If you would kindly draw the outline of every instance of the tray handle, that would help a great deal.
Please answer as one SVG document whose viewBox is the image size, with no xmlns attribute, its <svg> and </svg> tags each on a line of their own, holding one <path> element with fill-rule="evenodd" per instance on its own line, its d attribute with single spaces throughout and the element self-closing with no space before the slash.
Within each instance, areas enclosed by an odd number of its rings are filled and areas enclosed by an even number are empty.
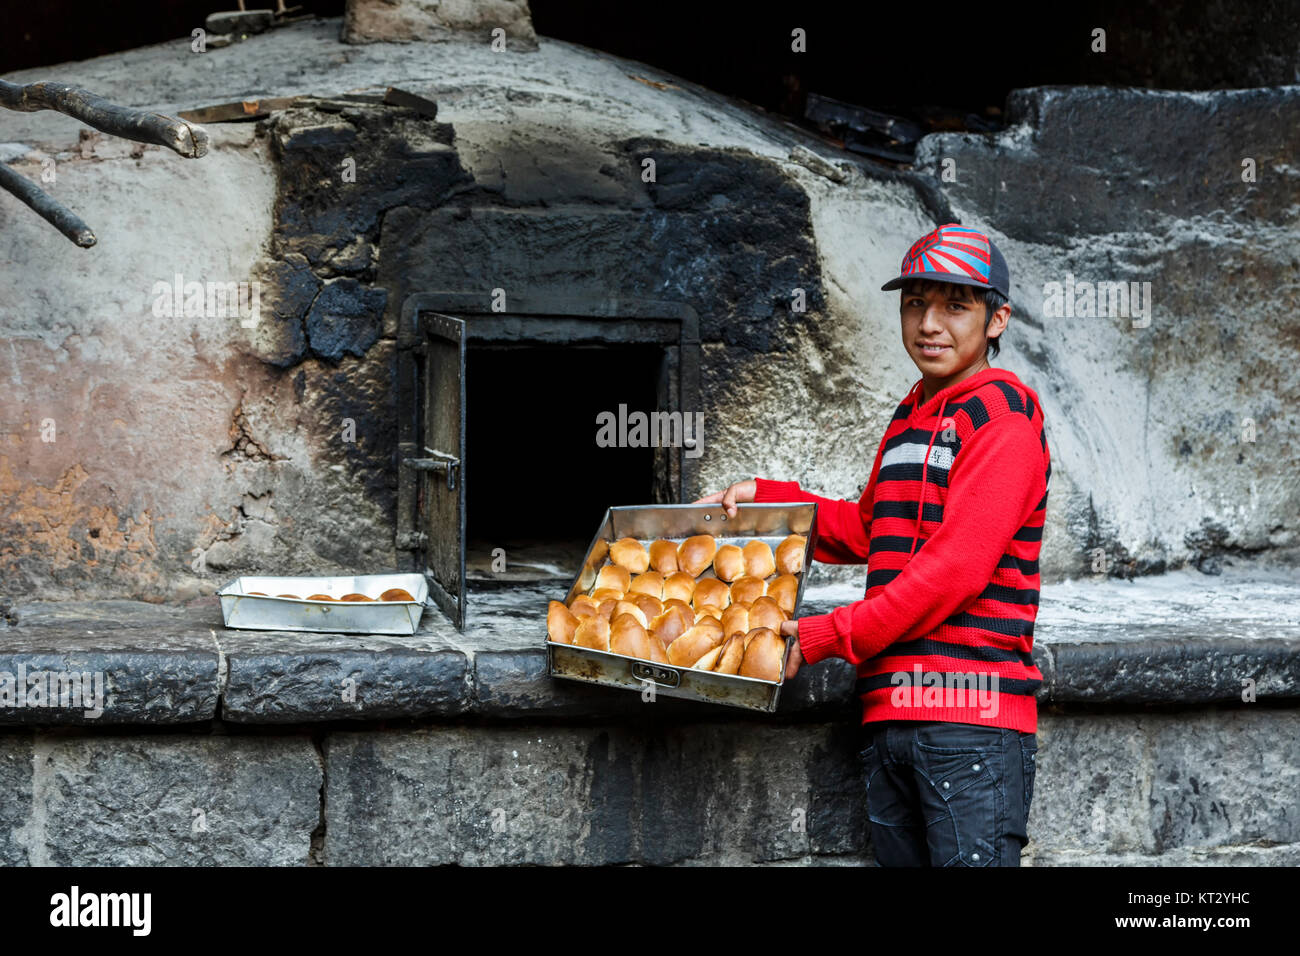
<svg viewBox="0 0 1300 956">
<path fill-rule="evenodd" d="M 634 659 L 631 663 L 631 673 L 634 679 L 641 681 L 647 681 L 663 687 L 679 687 L 681 675 L 680 670 L 667 666 Z"/>
</svg>

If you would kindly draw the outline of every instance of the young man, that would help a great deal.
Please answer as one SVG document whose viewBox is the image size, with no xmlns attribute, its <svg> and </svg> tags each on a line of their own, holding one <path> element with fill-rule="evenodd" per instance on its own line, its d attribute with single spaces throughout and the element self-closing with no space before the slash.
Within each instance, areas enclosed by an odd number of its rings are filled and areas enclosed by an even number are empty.
<svg viewBox="0 0 1300 956">
<path fill-rule="evenodd" d="M 902 343 L 921 373 L 887 426 L 865 489 L 859 501 L 830 499 L 805 491 L 795 482 L 753 478 L 701 499 L 721 503 L 734 516 L 737 501 L 817 501 L 817 560 L 833 564 L 868 563 L 866 599 L 783 624 L 782 632 L 794 638 L 787 677 L 805 663 L 838 656 L 856 664 L 863 725 L 861 750 L 873 844 L 880 866 L 1019 865 L 1032 793 L 1036 752 L 1036 700 L 1042 676 L 1030 658 L 1039 592 L 1038 559 L 1051 470 L 1040 400 L 1015 374 L 989 366 L 1010 317 L 1008 268 L 996 245 L 982 232 L 948 223 L 916 241 L 903 260 L 901 274 L 881 288 L 900 289 Z"/>
</svg>

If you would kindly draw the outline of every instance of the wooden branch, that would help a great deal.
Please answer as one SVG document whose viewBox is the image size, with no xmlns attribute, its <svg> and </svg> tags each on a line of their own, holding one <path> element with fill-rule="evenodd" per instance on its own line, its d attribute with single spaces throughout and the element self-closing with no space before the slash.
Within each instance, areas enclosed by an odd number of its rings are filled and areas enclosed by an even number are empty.
<svg viewBox="0 0 1300 956">
<path fill-rule="evenodd" d="M 117 105 L 89 91 L 62 84 L 39 82 L 24 86 L 0 80 L 0 105 L 13 110 L 31 112 L 49 109 L 69 115 L 101 131 L 130 140 L 164 146 L 187 158 L 199 158 L 207 152 L 208 134 L 202 127 L 156 113 Z"/>
<path fill-rule="evenodd" d="M 11 169 L 4 163 L 0 161 L 0 188 L 10 192 L 82 249 L 96 245 L 97 239 L 86 223 L 39 188 L 32 182 Z"/>
</svg>

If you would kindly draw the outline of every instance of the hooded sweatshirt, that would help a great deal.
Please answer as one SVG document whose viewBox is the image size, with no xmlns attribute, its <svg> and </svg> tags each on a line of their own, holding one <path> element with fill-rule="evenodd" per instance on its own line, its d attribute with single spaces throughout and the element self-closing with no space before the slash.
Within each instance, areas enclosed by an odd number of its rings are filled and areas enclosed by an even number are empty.
<svg viewBox="0 0 1300 956">
<path fill-rule="evenodd" d="M 859 501 L 832 499 L 804 491 L 797 482 L 756 478 L 756 501 L 809 501 L 817 503 L 815 559 L 829 564 L 868 564 L 866 597 L 822 615 L 799 618 L 798 644 L 807 663 L 838 656 L 856 665 L 863 723 L 888 720 L 946 721 L 1037 732 L 1036 692 L 1043 678 L 1030 657 L 1039 597 L 1039 555 L 1051 468 L 1040 399 L 1009 370 L 987 369 L 942 390 L 926 403 L 919 380 L 897 408 L 880 444 L 867 485 Z"/>
</svg>

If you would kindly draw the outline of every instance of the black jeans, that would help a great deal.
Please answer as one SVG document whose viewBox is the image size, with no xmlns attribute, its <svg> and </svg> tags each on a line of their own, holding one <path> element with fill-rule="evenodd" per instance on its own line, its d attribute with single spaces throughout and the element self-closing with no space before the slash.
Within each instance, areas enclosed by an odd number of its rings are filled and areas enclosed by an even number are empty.
<svg viewBox="0 0 1300 956">
<path fill-rule="evenodd" d="M 861 759 L 873 845 L 879 866 L 1019 866 L 1021 849 L 1028 842 L 1027 821 L 1032 795 L 1037 748 L 1036 735 L 1008 729 L 944 722 L 890 721 L 863 725 Z"/>
</svg>

